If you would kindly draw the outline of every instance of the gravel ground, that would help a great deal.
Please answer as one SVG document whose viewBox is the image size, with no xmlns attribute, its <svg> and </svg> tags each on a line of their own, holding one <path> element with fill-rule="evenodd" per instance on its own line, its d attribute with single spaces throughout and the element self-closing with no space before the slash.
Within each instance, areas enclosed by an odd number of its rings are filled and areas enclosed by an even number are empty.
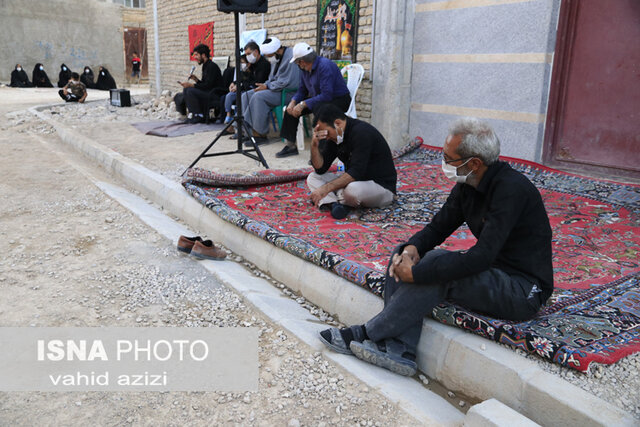
<svg viewBox="0 0 640 427">
<path fill-rule="evenodd" d="M 70 392 L 66 393 L 0 393 L 0 425 L 160 424 L 166 425 L 412 425 L 413 421 L 393 404 L 268 321 L 262 314 L 243 304 L 241 298 L 221 285 L 191 258 L 179 255 L 173 244 L 148 228 L 129 212 L 103 194 L 74 169 L 51 153 L 26 131 L 37 131 L 60 150 L 65 151 L 47 126 L 31 121 L 0 132 L 0 195 L 5 202 L 0 205 L 0 249 L 5 256 L 0 259 L 0 325 L 7 326 L 132 326 L 154 325 L 202 327 L 217 326 L 258 327 L 260 331 L 259 346 L 260 375 L 258 392 L 238 393 L 191 392 L 141 393 Z"/>
<path fill-rule="evenodd" d="M 550 363 L 536 356 L 526 354 L 520 350 L 514 350 L 519 354 L 536 362 L 543 369 L 566 380 L 571 383 L 627 411 L 640 420 L 640 353 L 629 356 L 612 365 L 593 364 L 589 373 L 582 373 Z M 56 114 L 60 114 L 62 120 L 70 124 L 83 122 L 85 116 L 100 122 L 105 117 L 118 116 L 122 110 L 118 110 L 118 114 L 105 112 L 110 107 L 100 110 L 101 104 L 91 106 L 70 106 L 74 108 L 89 107 L 91 112 L 81 113 L 74 113 L 72 109 L 61 108 Z M 106 120 L 138 121 L 140 117 L 150 114 L 153 120 L 159 120 L 153 115 L 162 113 L 154 110 L 153 105 L 157 102 L 141 98 L 141 107 L 142 113 L 129 110 L 123 118 L 119 119 L 107 118 Z M 14 115 L 11 119 L 13 124 L 17 123 L 33 132 L 47 133 L 52 131 L 49 127 L 41 122 L 35 122 L 26 115 Z M 302 299 L 302 304 L 307 304 L 309 309 L 329 320 L 329 316 Z M 178 181 L 179 179 L 173 168 L 169 169 L 165 167 L 164 174 Z M 157 101 L 158 105 L 166 104 L 165 110 L 168 118 L 171 113 L 168 102 L 164 99 Z M 289 292 L 291 296 L 297 297 L 285 288 L 284 293 Z M 148 110 L 142 109 L 143 105 L 148 106 Z M 152 167 L 151 163 L 146 166 Z"/>
</svg>

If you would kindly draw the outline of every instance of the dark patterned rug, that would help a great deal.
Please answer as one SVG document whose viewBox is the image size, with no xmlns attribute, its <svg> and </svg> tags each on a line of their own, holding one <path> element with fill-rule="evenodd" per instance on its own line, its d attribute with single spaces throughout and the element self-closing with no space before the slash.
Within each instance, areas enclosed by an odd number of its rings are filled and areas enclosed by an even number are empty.
<svg viewBox="0 0 640 427">
<path fill-rule="evenodd" d="M 554 274 L 556 289 L 546 308 L 530 322 L 513 323 L 482 316 L 452 305 L 442 305 L 434 309 L 433 317 L 446 324 L 457 326 L 499 342 L 506 343 L 580 371 L 587 371 L 590 362 L 612 363 L 628 354 L 640 350 L 640 262 L 637 257 L 640 250 L 640 186 L 587 178 L 554 170 L 529 162 L 512 159 L 505 159 L 531 179 L 541 192 L 553 228 Z M 397 153 L 398 196 L 394 204 L 387 208 L 357 210 L 343 220 L 336 221 L 326 212 L 320 212 L 311 205 L 304 179 L 311 169 L 292 171 L 265 171 L 247 176 L 221 175 L 199 169 L 189 170 L 184 186 L 191 194 L 224 219 L 299 257 L 330 270 L 378 295 L 382 294 L 383 275 L 390 251 L 425 225 L 444 202 L 453 184 L 444 177 L 440 168 L 441 149 L 425 146 L 412 150 L 422 142 L 418 140 Z M 475 244 L 475 238 L 464 226 L 440 246 L 449 249 L 465 249 Z"/>
</svg>

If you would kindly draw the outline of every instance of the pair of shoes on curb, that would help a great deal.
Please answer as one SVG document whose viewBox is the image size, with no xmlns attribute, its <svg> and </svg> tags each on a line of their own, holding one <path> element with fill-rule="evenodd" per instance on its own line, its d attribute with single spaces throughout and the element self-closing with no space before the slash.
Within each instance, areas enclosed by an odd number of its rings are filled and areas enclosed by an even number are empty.
<svg viewBox="0 0 640 427">
<path fill-rule="evenodd" d="M 285 145 L 285 146 L 282 150 L 277 153 L 276 152 L 276 157 L 279 158 L 290 157 L 288 156 L 298 155 L 298 150 L 296 146 L 290 147 L 289 145 Z"/>
<path fill-rule="evenodd" d="M 354 338 L 347 347 L 339 328 L 331 328 L 324 331 L 320 332 L 320 339 L 323 344 L 332 350 L 342 354 L 353 355 L 364 361 L 389 370 L 395 373 L 405 376 L 412 376 L 416 374 L 417 370 L 417 365 L 415 361 L 408 358 L 404 357 L 404 345 L 396 340 L 388 339 L 380 343 L 376 343 L 370 340 L 362 340 L 360 329 L 358 326 L 350 326 Z"/>
<path fill-rule="evenodd" d="M 192 255 L 196 258 L 202 260 L 202 259 L 213 260 L 224 260 L 226 257 L 226 252 L 221 249 L 216 247 L 211 240 L 204 240 L 199 236 L 191 237 L 181 236 L 178 238 L 177 249 L 181 252 Z"/>
<path fill-rule="evenodd" d="M 189 124 L 193 124 L 204 123 L 205 121 L 204 116 L 194 115 L 192 117 L 188 119 L 186 123 Z"/>
</svg>

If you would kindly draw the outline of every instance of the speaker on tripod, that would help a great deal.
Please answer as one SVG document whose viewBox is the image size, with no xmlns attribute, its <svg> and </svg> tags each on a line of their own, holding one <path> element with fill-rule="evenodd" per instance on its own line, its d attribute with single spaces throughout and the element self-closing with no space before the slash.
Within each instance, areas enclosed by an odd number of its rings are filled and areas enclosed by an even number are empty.
<svg viewBox="0 0 640 427">
<path fill-rule="evenodd" d="M 217 5 L 217 10 L 223 12 L 228 13 L 232 12 L 245 13 L 266 13 L 268 8 L 268 0 L 218 0 Z"/>
<path fill-rule="evenodd" d="M 240 59 L 240 55 L 239 13 L 263 13 L 267 12 L 268 0 L 217 0 L 217 7 L 219 11 L 227 13 L 234 13 L 235 34 L 236 82 L 236 86 L 238 89 L 236 100 L 236 113 L 233 119 L 191 164 L 183 173 L 182 176 L 202 158 L 233 154 L 241 154 L 258 161 L 268 170 L 268 165 L 257 144 L 251 130 L 244 120 L 242 106 L 242 92 L 240 89 L 242 86 L 242 74 L 239 70 Z M 235 123 L 237 130 L 237 149 L 233 151 L 229 151 L 213 153 L 208 153 L 209 149 L 222 137 L 223 133 L 233 126 Z M 243 135 L 246 133 L 248 139 L 251 143 L 252 148 L 247 150 L 243 148 Z"/>
</svg>

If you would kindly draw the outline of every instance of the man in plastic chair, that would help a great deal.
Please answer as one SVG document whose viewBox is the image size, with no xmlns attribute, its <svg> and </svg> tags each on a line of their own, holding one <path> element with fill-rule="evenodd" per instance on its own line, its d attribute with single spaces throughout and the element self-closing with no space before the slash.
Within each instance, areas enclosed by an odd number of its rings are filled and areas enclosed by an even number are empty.
<svg viewBox="0 0 640 427">
<path fill-rule="evenodd" d="M 335 63 L 327 58 L 317 56 L 316 52 L 306 43 L 299 43 L 294 46 L 291 62 L 296 64 L 301 69 L 300 80 L 298 90 L 287 107 L 284 116 L 280 135 L 287 141 L 286 146 L 275 156 L 280 158 L 298 154 L 298 150 L 295 144 L 299 117 L 316 111 L 324 104 L 330 103 L 335 105 L 343 112 L 349 108 L 351 97 L 348 89 L 339 69 Z"/>
<path fill-rule="evenodd" d="M 210 97 L 215 95 L 211 93 L 213 89 L 222 87 L 223 82 L 221 72 L 219 68 L 210 58 L 210 48 L 202 43 L 194 47 L 193 54 L 197 61 L 202 67 L 202 80 L 191 74 L 186 82 L 179 82 L 183 88 L 183 96 L 187 107 L 192 116 L 187 122 L 193 124 L 205 122 L 205 110 L 209 104 Z"/>
<path fill-rule="evenodd" d="M 392 204 L 396 190 L 397 174 L 390 149 L 385 139 L 376 128 L 365 122 L 348 117 L 334 104 L 326 104 L 317 110 L 315 115 L 317 123 L 314 129 L 314 134 L 311 145 L 311 161 L 315 171 L 308 176 L 307 181 L 313 203 L 319 207 L 325 206 L 331 208 L 331 215 L 336 219 L 343 219 L 353 207 L 382 207 Z M 336 157 L 344 163 L 345 172 L 340 174 L 329 173 L 328 169 Z"/>
<path fill-rule="evenodd" d="M 268 134 L 270 113 L 273 108 L 280 105 L 283 90 L 287 89 L 294 90 L 298 88 L 300 70 L 297 66 L 291 63 L 292 49 L 282 45 L 279 39 L 274 36 L 265 40 L 260 47 L 262 54 L 271 64 L 271 73 L 267 81 L 262 84 L 257 84 L 255 89 L 243 93 L 242 105 L 244 118 L 246 122 L 253 130 L 258 143 L 266 141 L 266 135 Z"/>
<path fill-rule="evenodd" d="M 386 272 L 384 292 L 384 310 L 363 325 L 356 325 L 342 329 L 332 328 L 320 332 L 321 341 L 336 352 L 353 354 L 360 359 L 403 375 L 415 375 L 417 368 L 415 360 L 424 317 L 431 314 L 434 307 L 445 301 L 458 304 L 465 308 L 497 318 L 518 321 L 532 319 L 553 292 L 552 231 L 542 198 L 535 186 L 522 174 L 498 159 L 500 147 L 499 140 L 489 126 L 474 119 L 461 119 L 453 124 L 443 147 L 442 170 L 446 177 L 456 183 L 443 206 L 427 226 L 394 250 Z M 474 246 L 465 251 L 434 249 L 464 223 L 478 240 Z"/>
</svg>

